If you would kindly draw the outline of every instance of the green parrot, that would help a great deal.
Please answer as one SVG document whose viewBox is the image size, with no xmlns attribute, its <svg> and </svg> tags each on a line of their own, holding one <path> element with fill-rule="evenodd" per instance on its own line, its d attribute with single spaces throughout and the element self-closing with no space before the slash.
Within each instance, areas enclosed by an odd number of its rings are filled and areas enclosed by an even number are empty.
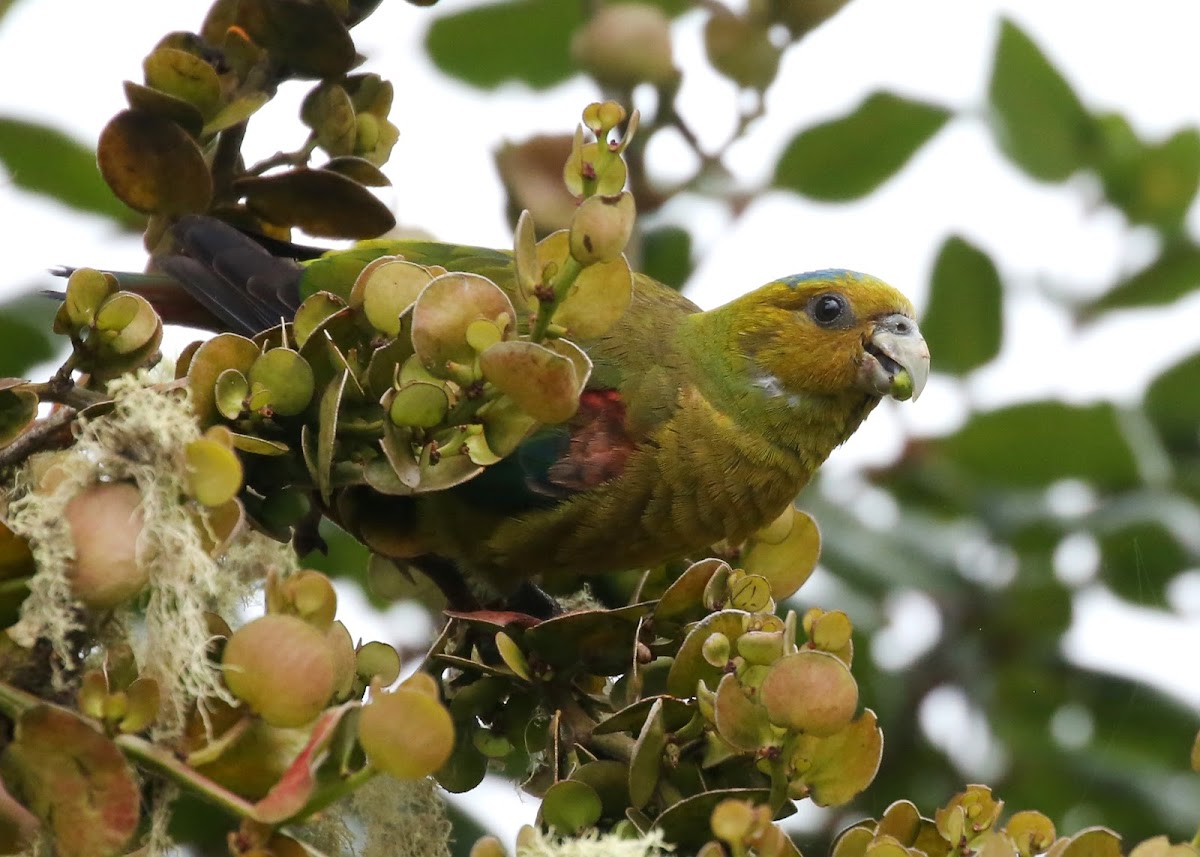
<svg viewBox="0 0 1200 857">
<path fill-rule="evenodd" d="M 703 311 L 679 293 L 645 275 L 635 274 L 632 301 L 620 320 L 599 338 L 577 341 L 595 365 L 576 414 L 563 424 L 540 427 L 514 453 L 465 484 L 408 499 L 396 521 L 417 567 L 444 568 L 447 562 L 508 592 L 525 580 L 548 580 L 643 567 L 698 553 L 719 540 L 739 543 L 780 515 L 835 447 L 845 441 L 883 397 L 916 399 L 929 377 L 929 354 L 908 299 L 878 278 L 846 270 L 828 269 L 777 279 L 716 309 Z M 176 251 L 158 261 L 173 282 L 122 283 L 150 299 L 165 320 L 252 335 L 291 317 L 302 299 L 320 289 L 346 295 L 357 274 L 374 257 L 397 254 L 413 262 L 486 275 L 507 291 L 514 283 L 511 253 L 423 241 L 377 239 L 320 255 L 289 244 L 274 245 L 275 253 L 224 223 L 209 217 L 188 216 L 174 227 Z"/>
</svg>

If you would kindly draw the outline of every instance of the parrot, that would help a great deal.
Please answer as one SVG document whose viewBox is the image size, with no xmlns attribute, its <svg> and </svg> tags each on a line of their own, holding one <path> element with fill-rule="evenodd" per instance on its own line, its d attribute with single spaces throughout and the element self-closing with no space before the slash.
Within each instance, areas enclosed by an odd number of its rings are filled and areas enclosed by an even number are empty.
<svg viewBox="0 0 1200 857">
<path fill-rule="evenodd" d="M 638 272 L 628 308 L 607 333 L 577 342 L 594 364 L 577 410 L 565 423 L 536 428 L 512 454 L 461 485 L 413 497 L 400 526 L 410 529 L 413 566 L 444 569 L 449 564 L 506 592 L 522 583 L 645 568 L 697 553 L 715 542 L 740 543 L 783 513 L 834 449 L 847 440 L 882 399 L 917 399 L 929 378 L 930 356 L 908 298 L 874 276 L 843 269 L 826 269 L 781 277 L 711 310 L 702 309 L 677 291 Z M 213 217 L 189 214 L 173 225 L 174 249 L 156 261 L 161 274 L 134 285 L 168 321 L 251 336 L 293 315 L 303 298 L 318 289 L 347 291 L 362 267 L 380 255 L 399 255 L 414 263 L 486 275 L 507 291 L 514 287 L 512 254 L 504 251 L 419 240 L 370 239 L 347 249 L 324 251 L 250 236 Z"/>
</svg>

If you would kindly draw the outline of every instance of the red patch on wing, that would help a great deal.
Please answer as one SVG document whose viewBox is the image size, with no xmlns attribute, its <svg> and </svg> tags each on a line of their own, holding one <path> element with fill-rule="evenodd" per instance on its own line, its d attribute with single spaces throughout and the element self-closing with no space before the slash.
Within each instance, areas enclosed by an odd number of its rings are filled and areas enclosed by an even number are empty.
<svg viewBox="0 0 1200 857">
<path fill-rule="evenodd" d="M 635 447 L 625 428 L 626 409 L 619 393 L 614 390 L 587 390 L 581 395 L 579 410 L 569 423 L 571 435 L 568 450 L 549 470 L 548 477 L 551 484 L 573 491 L 587 490 L 620 475 Z"/>
</svg>

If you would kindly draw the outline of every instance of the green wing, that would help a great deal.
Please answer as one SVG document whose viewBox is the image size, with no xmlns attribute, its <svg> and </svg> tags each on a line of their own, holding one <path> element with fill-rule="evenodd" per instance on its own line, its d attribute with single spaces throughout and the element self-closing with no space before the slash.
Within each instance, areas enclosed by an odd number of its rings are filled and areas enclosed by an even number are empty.
<svg viewBox="0 0 1200 857">
<path fill-rule="evenodd" d="M 508 292 L 512 288 L 514 275 L 509 252 L 485 248 L 417 240 L 374 239 L 358 243 L 350 249 L 333 250 L 314 260 L 304 263 L 304 271 L 300 283 L 301 301 L 319 291 L 329 292 L 348 300 L 350 289 L 360 273 L 369 263 L 383 256 L 399 255 L 414 263 L 427 266 L 439 265 L 450 270 L 466 271 L 486 276 Z"/>
<path fill-rule="evenodd" d="M 594 369 L 575 416 L 564 425 L 544 426 L 523 442 L 511 456 L 487 468 L 482 475 L 454 489 L 456 496 L 470 505 L 493 512 L 511 514 L 551 507 L 620 476 L 628 460 L 658 427 L 669 420 L 677 407 L 681 388 L 690 382 L 693 370 L 678 346 L 678 329 L 684 318 L 699 308 L 673 290 L 637 274 L 631 307 L 609 332 L 593 340 L 579 343 L 593 360 Z"/>
</svg>

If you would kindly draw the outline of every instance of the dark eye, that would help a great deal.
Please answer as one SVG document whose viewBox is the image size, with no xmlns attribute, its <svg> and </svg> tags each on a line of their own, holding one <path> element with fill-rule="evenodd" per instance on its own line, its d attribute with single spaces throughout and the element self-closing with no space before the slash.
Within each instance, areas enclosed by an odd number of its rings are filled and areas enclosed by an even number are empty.
<svg viewBox="0 0 1200 857">
<path fill-rule="evenodd" d="M 834 324 L 842 317 L 846 310 L 845 300 L 840 296 L 835 294 L 825 294 L 817 297 L 813 302 L 811 308 L 811 315 L 817 323 L 824 326 Z"/>
</svg>

